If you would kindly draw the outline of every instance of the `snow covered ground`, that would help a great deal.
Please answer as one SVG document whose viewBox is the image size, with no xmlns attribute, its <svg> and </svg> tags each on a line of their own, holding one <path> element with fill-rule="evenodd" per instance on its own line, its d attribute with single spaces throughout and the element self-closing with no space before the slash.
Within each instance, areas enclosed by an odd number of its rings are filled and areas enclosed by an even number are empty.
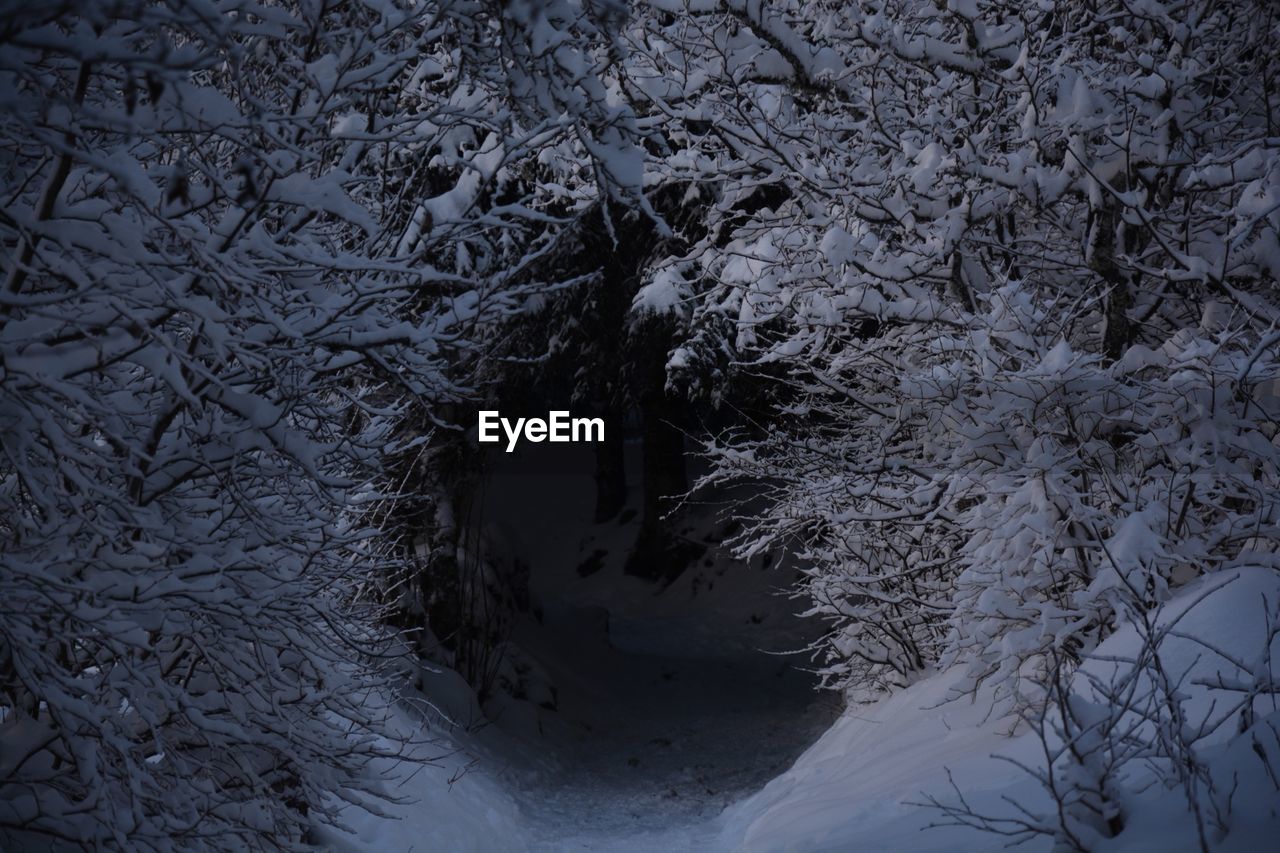
<svg viewBox="0 0 1280 853">
<path fill-rule="evenodd" d="M 513 764 L 501 776 L 517 799 L 529 831 L 531 846 L 539 850 L 617 850 L 694 849 L 705 845 L 710 820 L 731 803 L 758 789 L 780 772 L 833 721 L 839 710 L 832 697 L 814 697 L 811 680 L 783 661 L 768 658 L 706 659 L 637 655 L 606 649 L 571 659 L 564 646 L 550 671 L 559 687 L 560 703 L 556 713 L 542 715 L 541 744 L 527 738 L 524 745 L 548 753 L 548 760 Z"/>
<path fill-rule="evenodd" d="M 326 836 L 326 843 L 343 851 L 572 851 L 810 853 L 845 851 L 987 851 L 1001 848 L 1006 839 L 942 823 L 942 814 L 921 804 L 929 797 L 954 802 L 948 774 L 978 810 L 1009 811 L 1008 797 L 1033 810 L 1050 808 L 1048 797 L 1007 757 L 1035 767 L 1042 759 L 1034 735 L 993 714 L 988 693 L 958 699 L 959 671 L 935 673 L 873 704 L 840 708 L 835 696 L 815 691 L 812 676 L 796 668 L 804 659 L 772 654 L 802 640 L 811 627 L 786 616 L 790 605 L 772 595 L 780 572 L 760 565 L 730 567 L 709 559 L 661 592 L 620 572 L 625 525 L 591 526 L 585 482 L 568 465 L 557 473 L 532 467 L 496 477 L 492 515 L 505 521 L 504 537 L 534 559 L 531 578 L 545 618 L 521 625 L 514 642 L 555 688 L 555 709 L 507 698 L 486 708 L 494 723 L 449 729 L 437 718 L 429 730 L 436 743 L 418 748 L 419 757 L 454 750 L 435 766 L 387 765 L 390 790 L 403 799 L 377 816 L 350 810 L 351 836 Z M 1265 630 L 1263 600 L 1280 601 L 1280 573 L 1258 567 L 1208 577 L 1187 588 L 1165 610 L 1169 619 L 1196 602 L 1179 626 L 1243 660 L 1257 660 Z M 1100 850 L 1198 850 L 1190 818 L 1157 789 L 1129 803 L 1133 830 Z M 1263 850 L 1278 828 L 1273 812 L 1280 797 L 1250 780 L 1240 805 L 1261 816 L 1256 824 L 1221 841 L 1215 851 Z M 455 674 L 428 674 L 425 690 L 448 716 L 473 725 L 484 718 Z M 1172 641 L 1165 657 L 1171 669 L 1209 676 L 1232 668 L 1194 642 Z M 1137 644 L 1132 630 L 1121 630 L 1098 650 L 1100 656 L 1129 654 Z M 583 556 L 606 550 L 600 566 L 585 578 L 577 571 Z M 1216 692 L 1200 686 L 1189 708 L 1211 709 Z M 557 502 L 526 500 L 535 488 L 556 489 Z M 1041 837 L 1018 849 L 1049 850 Z M 405 731 L 422 725 L 406 710 Z"/>
</svg>

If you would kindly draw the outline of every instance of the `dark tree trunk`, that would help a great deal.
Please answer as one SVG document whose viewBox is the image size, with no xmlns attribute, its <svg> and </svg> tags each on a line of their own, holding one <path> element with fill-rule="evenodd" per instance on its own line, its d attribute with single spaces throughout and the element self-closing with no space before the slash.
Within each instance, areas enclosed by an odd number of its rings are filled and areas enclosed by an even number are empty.
<svg viewBox="0 0 1280 853">
<path fill-rule="evenodd" d="M 605 417 L 605 441 L 595 444 L 595 483 L 596 487 L 595 522 L 600 523 L 612 519 L 620 513 L 626 501 L 627 485 L 625 467 L 625 451 L 622 413 L 612 410 Z"/>
<path fill-rule="evenodd" d="M 663 396 L 646 406 L 642 414 L 643 468 L 643 526 L 656 528 L 662 526 L 662 516 L 672 508 L 671 498 L 688 490 L 686 463 L 684 452 L 684 435 L 676 419 L 677 411 Z"/>
<path fill-rule="evenodd" d="M 672 499 L 688 490 L 684 442 L 685 408 L 681 401 L 669 397 L 666 387 L 666 358 L 673 330 L 669 318 L 649 317 L 638 322 L 631 334 L 632 374 L 641 421 L 643 458 L 642 511 L 641 531 L 626 567 L 627 573 L 653 580 L 669 581 L 683 571 L 690 557 L 680 538 L 675 535 L 676 519 L 666 517 L 676 509 Z"/>
<path fill-rule="evenodd" d="M 679 407 L 664 403 L 652 402 L 642 410 L 643 469 L 641 529 L 625 567 L 626 573 L 650 580 L 668 583 L 676 578 L 704 550 L 677 535 L 678 515 L 674 499 L 688 490 L 683 430 L 678 419 Z"/>
<path fill-rule="evenodd" d="M 1128 315 L 1133 299 L 1129 283 L 1119 267 L 1116 257 L 1116 227 L 1119 220 L 1114 202 L 1108 201 L 1106 205 L 1094 213 L 1091 236 L 1090 266 L 1108 285 L 1104 309 L 1104 322 L 1102 336 L 1102 349 L 1105 357 L 1109 362 L 1118 361 L 1132 342 L 1133 326 Z"/>
</svg>

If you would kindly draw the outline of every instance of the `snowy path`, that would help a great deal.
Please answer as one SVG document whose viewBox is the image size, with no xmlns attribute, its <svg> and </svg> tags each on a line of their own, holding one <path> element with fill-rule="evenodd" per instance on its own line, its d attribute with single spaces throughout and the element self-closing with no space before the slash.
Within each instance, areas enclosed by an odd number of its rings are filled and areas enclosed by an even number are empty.
<svg viewBox="0 0 1280 853">
<path fill-rule="evenodd" d="M 795 668 L 809 662 L 806 656 L 783 658 L 758 651 L 802 648 L 814 637 L 815 627 L 794 616 L 790 603 L 776 592 L 787 576 L 757 564 L 737 563 L 715 550 L 664 589 L 623 574 L 622 566 L 637 536 L 639 519 L 635 510 L 604 524 L 593 523 L 593 454 L 532 447 L 508 460 L 493 474 L 485 515 L 507 549 L 529 565 L 533 595 L 545 616 L 523 622 L 512 639 L 521 652 L 537 662 L 558 694 L 555 711 L 527 702 L 508 702 L 496 723 L 470 740 L 483 771 L 516 803 L 522 843 L 540 851 L 704 851 L 717 831 L 719 814 L 784 771 L 838 716 L 838 697 L 813 690 L 815 677 Z M 711 544 L 721 540 L 718 522 L 709 517 L 680 532 L 690 539 Z M 589 574 L 579 569 L 592 556 L 600 564 Z"/>
<path fill-rule="evenodd" d="M 763 655 L 722 659 L 689 659 L 628 653 L 578 642 L 574 636 L 548 636 L 538 654 L 559 688 L 559 710 L 538 714 L 542 731 L 526 734 L 528 753 L 537 759 L 512 765 L 503 779 L 526 818 L 533 849 L 557 850 L 652 849 L 662 837 L 662 849 L 699 849 L 715 830 L 711 822 L 727 805 L 758 789 L 783 770 L 832 723 L 838 711 L 834 697 L 814 694 L 812 677 L 796 670 L 787 660 Z"/>
</svg>

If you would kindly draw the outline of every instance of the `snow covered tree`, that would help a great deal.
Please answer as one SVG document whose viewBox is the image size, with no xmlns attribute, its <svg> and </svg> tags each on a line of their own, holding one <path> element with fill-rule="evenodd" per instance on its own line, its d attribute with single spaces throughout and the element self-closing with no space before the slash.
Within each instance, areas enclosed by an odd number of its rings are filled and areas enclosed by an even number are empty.
<svg viewBox="0 0 1280 853">
<path fill-rule="evenodd" d="M 771 422 L 716 443 L 717 477 L 761 482 L 773 505 L 740 539 L 742 553 L 784 543 L 806 558 L 815 613 L 831 619 L 830 676 L 844 686 L 896 684 L 939 661 L 964 661 L 977 679 L 997 677 L 1016 701 L 1020 674 L 1041 673 L 1047 651 L 1076 655 L 1114 627 L 1113 578 L 1138 572 L 1154 606 L 1177 583 L 1245 558 L 1274 537 L 1280 468 L 1274 444 L 1280 158 L 1276 138 L 1277 17 L 1272 4 L 1243 0 L 1191 8 L 1155 2 L 963 2 L 764 3 L 730 0 L 693 6 L 657 2 L 632 32 L 638 58 L 629 69 L 632 96 L 667 127 L 672 150 L 655 170 L 667 180 L 701 181 L 716 197 L 707 238 L 656 265 L 695 298 L 688 338 L 668 362 L 673 380 L 720 363 L 776 380 L 778 409 Z"/>
<path fill-rule="evenodd" d="M 449 332 L 439 337 L 448 382 L 462 391 L 451 404 L 429 410 L 408 429 L 431 439 L 406 449 L 392 464 L 403 493 L 393 506 L 391 525 L 401 533 L 409 569 L 397 590 L 397 622 L 416 632 L 418 649 L 459 669 L 477 686 L 489 680 L 499 656 L 494 651 L 511 616 L 505 603 L 518 597 L 477 545 L 483 467 L 473 431 L 477 412 L 499 393 L 509 404 L 528 391 L 519 365 L 542 358 L 560 323 L 575 322 L 556 295 L 594 275 L 599 264 L 583 269 L 565 251 L 588 222 L 612 242 L 624 220 L 655 219 L 642 190 L 643 153 L 632 113 L 610 88 L 606 72 L 624 53 L 615 37 L 626 10 L 607 2 L 445 3 L 458 33 L 444 39 L 417 79 L 424 88 L 420 97 L 437 100 L 425 139 L 404 154 L 404 170 L 389 194 L 405 202 L 401 251 L 418 245 L 435 266 L 468 283 L 463 293 L 448 302 Z M 542 328 L 532 352 L 519 339 L 531 324 Z"/>
<path fill-rule="evenodd" d="M 555 4 L 209 0 L 4 4 L 0 34 L 3 290 L 0 294 L 0 578 L 5 600 L 0 641 L 0 834 L 19 847 L 50 841 L 113 849 L 237 849 L 296 845 L 354 792 L 371 789 L 365 765 L 388 748 L 377 737 L 387 690 L 372 658 L 379 641 L 376 578 L 398 568 L 401 553 L 372 524 L 397 494 L 421 424 L 436 421 L 466 390 L 457 362 L 487 318 L 518 310 L 532 283 L 527 269 L 554 237 L 553 220 L 602 186 L 611 202 L 633 197 L 638 176 L 628 116 L 585 71 L 592 51 L 608 54 L 615 9 Z M 577 186 L 547 176 L 585 171 Z"/>
<path fill-rule="evenodd" d="M 769 499 L 736 540 L 741 554 L 782 546 L 800 555 L 813 614 L 830 620 L 825 669 L 832 685 L 876 689 L 900 685 L 937 664 L 967 666 L 971 686 L 993 679 L 1011 709 L 1041 705 L 1088 649 L 1198 575 L 1234 566 L 1274 566 L 1280 496 L 1280 311 L 1275 294 L 1280 272 L 1280 18 L 1270 0 L 1177 4 L 1151 0 L 777 0 L 649 0 L 629 8 L 612 0 L 61 0 L 41 5 L 0 0 L 0 189 L 0 586 L 0 830 L 21 847 L 42 839 L 118 849 L 291 846 L 367 781 L 386 686 L 371 664 L 389 585 L 396 621 L 462 669 L 491 672 L 492 575 L 469 518 L 475 450 L 466 435 L 479 399 L 517 374 L 507 357 L 604 357 L 611 381 L 571 376 L 569 397 L 646 409 L 653 456 L 646 528 L 683 475 L 680 394 L 747 415 L 708 444 L 716 481 L 749 480 Z M 543 325 L 534 349 L 512 347 L 523 315 Z M 639 560 L 663 573 L 660 547 Z"/>
</svg>

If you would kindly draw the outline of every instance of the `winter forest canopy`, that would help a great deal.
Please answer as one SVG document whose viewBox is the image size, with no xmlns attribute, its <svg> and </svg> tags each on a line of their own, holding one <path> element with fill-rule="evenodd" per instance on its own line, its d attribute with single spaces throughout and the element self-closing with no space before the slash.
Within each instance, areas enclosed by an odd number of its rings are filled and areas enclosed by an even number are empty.
<svg viewBox="0 0 1280 853">
<path fill-rule="evenodd" d="M 410 799 L 387 770 L 443 754 L 432 713 L 432 673 L 455 672 L 480 707 L 557 707 L 555 685 L 517 640 L 544 618 L 528 556 L 503 545 L 491 489 L 497 452 L 477 442 L 478 411 L 542 415 L 552 408 L 602 420 L 604 441 L 584 452 L 593 491 L 583 530 L 615 531 L 575 574 L 617 578 L 655 600 L 714 562 L 719 592 L 698 587 L 704 632 L 750 574 L 773 591 L 752 624 L 803 613 L 805 664 L 853 714 L 898 707 L 935 717 L 972 707 L 971 726 L 1030 749 L 998 764 L 1016 795 L 980 797 L 926 748 L 907 789 L 921 834 L 867 836 L 855 776 L 854 716 L 845 716 L 775 784 L 769 821 L 734 805 L 716 849 L 856 849 L 963 849 L 1122 850 L 1172 831 L 1162 849 L 1243 850 L 1280 829 L 1280 6 L 1254 0 L 0 0 L 0 846 L 14 850 L 231 850 L 323 847 Z M 830 816 L 815 806 L 780 818 L 788 791 L 823 778 Z M 516 850 L 491 824 L 438 849 Z M 446 824 L 454 810 L 439 779 L 419 819 Z M 788 768 L 817 732 L 739 798 Z"/>
</svg>

